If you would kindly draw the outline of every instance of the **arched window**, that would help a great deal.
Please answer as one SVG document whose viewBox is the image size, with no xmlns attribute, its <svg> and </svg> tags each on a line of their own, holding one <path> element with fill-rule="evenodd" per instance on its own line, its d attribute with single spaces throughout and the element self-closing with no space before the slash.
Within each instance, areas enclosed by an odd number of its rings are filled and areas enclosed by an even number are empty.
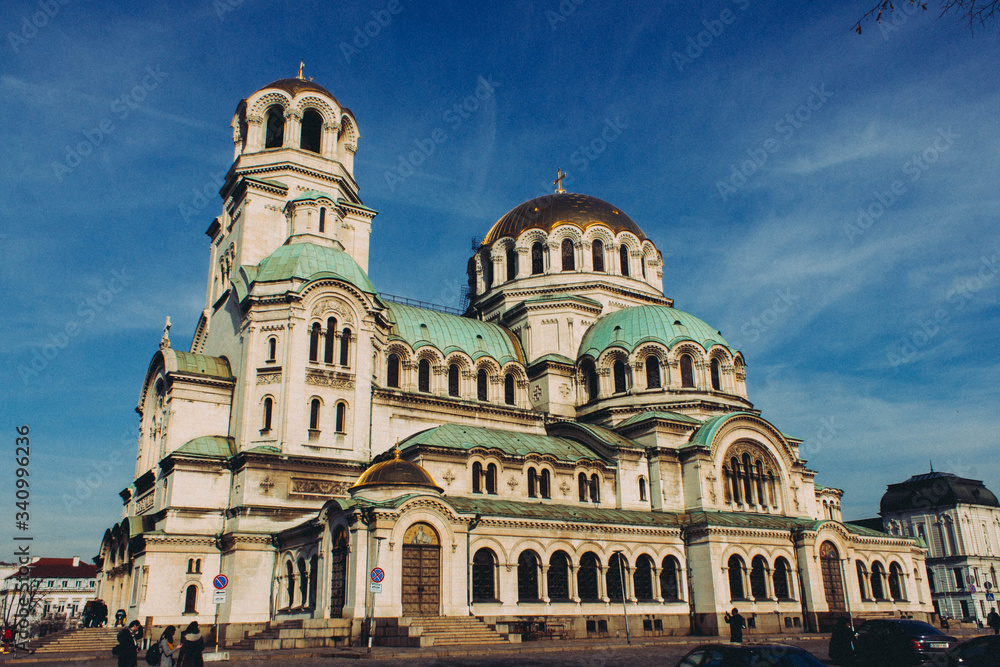
<svg viewBox="0 0 1000 667">
<path fill-rule="evenodd" d="M 318 361 L 318 352 L 321 327 L 319 323 L 313 323 L 310 330 L 309 361 L 314 362 Z"/>
<path fill-rule="evenodd" d="M 300 138 L 300 149 L 316 153 L 320 153 L 323 120 L 320 114 L 314 109 L 309 109 L 302 115 Z"/>
<path fill-rule="evenodd" d="M 597 556 L 591 552 L 587 552 L 581 557 L 580 564 L 577 575 L 577 585 L 579 598 L 584 601 L 595 601 L 599 600 L 599 591 L 598 580 L 600 568 L 600 562 Z"/>
<path fill-rule="evenodd" d="M 775 478 L 773 472 L 769 471 L 767 473 L 767 484 L 770 501 L 772 507 L 777 509 L 778 504 Z"/>
<path fill-rule="evenodd" d="M 518 602 L 530 602 L 539 600 L 539 588 L 538 584 L 539 562 L 538 558 L 534 551 L 530 550 L 526 550 L 521 553 L 518 558 L 517 574 L 518 592 Z"/>
<path fill-rule="evenodd" d="M 683 354 L 680 359 L 681 384 L 682 388 L 694 388 L 693 360 L 691 356 L 687 354 Z"/>
<path fill-rule="evenodd" d="M 586 474 L 581 472 L 578 477 L 579 497 L 580 502 L 586 502 L 588 497 L 588 492 L 589 488 L 588 479 Z"/>
<path fill-rule="evenodd" d="M 646 482 L 645 478 L 640 476 L 638 481 L 639 491 L 639 501 L 647 501 Z"/>
<path fill-rule="evenodd" d="M 866 566 L 860 561 L 856 561 L 856 570 L 859 589 L 862 600 L 871 600 L 868 588 L 868 574 Z"/>
<path fill-rule="evenodd" d="M 283 109 L 279 106 L 273 106 L 268 111 L 266 115 L 265 134 L 265 149 L 272 148 L 280 148 L 283 144 L 283 140 L 285 120 Z"/>
<path fill-rule="evenodd" d="M 488 494 L 496 495 L 497 491 L 497 468 L 495 464 L 491 463 L 487 465 L 486 480 L 486 490 Z"/>
<path fill-rule="evenodd" d="M 595 473 L 591 475 L 590 484 L 590 498 L 591 502 L 598 503 L 600 500 L 600 481 L 598 475 Z"/>
<path fill-rule="evenodd" d="M 493 265 L 490 253 L 488 249 L 483 249 L 480 255 L 484 287 L 487 291 L 491 288 L 493 281 Z"/>
<path fill-rule="evenodd" d="M 472 492 L 476 494 L 482 493 L 482 478 L 483 472 L 481 463 L 477 462 L 474 462 L 472 468 Z"/>
<path fill-rule="evenodd" d="M 315 609 L 316 605 L 316 601 L 318 584 L 318 555 L 313 555 L 310 560 L 309 590 L 308 603 L 308 607 Z"/>
<path fill-rule="evenodd" d="M 624 594 L 623 575 L 627 576 L 628 568 L 628 563 L 620 553 L 614 553 L 609 560 L 606 576 L 606 581 L 607 597 L 613 601 L 622 601 Z"/>
<path fill-rule="evenodd" d="M 505 375 L 504 384 L 504 389 L 505 403 L 508 405 L 515 405 L 515 385 L 514 376 L 509 373 Z"/>
<path fill-rule="evenodd" d="M 418 365 L 418 391 L 423 392 L 429 392 L 430 390 L 429 383 L 430 385 L 430 365 L 428 359 L 421 359 Z"/>
<path fill-rule="evenodd" d="M 336 412 L 335 429 L 337 433 L 346 433 L 346 411 L 347 407 L 345 403 L 341 402 L 336 405 Z"/>
<path fill-rule="evenodd" d="M 300 557 L 297 563 L 298 569 L 298 574 L 299 596 L 300 606 L 304 606 L 307 604 L 309 589 L 309 580 L 307 566 L 305 560 Z"/>
<path fill-rule="evenodd" d="M 650 558 L 646 555 L 640 555 L 637 559 L 634 573 L 633 574 L 633 585 L 634 595 L 637 600 L 649 601 L 654 599 L 654 594 L 652 574 L 653 564 Z"/>
<path fill-rule="evenodd" d="M 596 272 L 605 272 L 605 262 L 603 241 L 599 240 L 595 240 L 592 245 L 593 270 Z"/>
<path fill-rule="evenodd" d="M 310 415 L 309 430 L 318 430 L 320 422 L 320 413 L 321 403 L 319 399 L 312 399 L 310 405 Z"/>
<path fill-rule="evenodd" d="M 588 360 L 584 364 L 581 369 L 585 378 L 586 387 L 589 400 L 597 400 L 599 393 L 599 380 L 594 363 Z"/>
<path fill-rule="evenodd" d="M 752 596 L 755 600 L 759 601 L 768 599 L 767 582 L 767 564 L 763 557 L 758 555 L 753 558 L 751 564 L 751 570 L 749 576 Z"/>
<path fill-rule="evenodd" d="M 710 366 L 712 388 L 717 391 L 721 391 L 720 364 L 717 359 L 712 359 Z"/>
<path fill-rule="evenodd" d="M 516 279 L 518 271 L 518 253 L 514 247 L 509 247 L 506 251 L 506 270 L 507 280 L 510 281 Z"/>
<path fill-rule="evenodd" d="M 620 248 L 620 257 L 621 275 L 626 277 L 630 276 L 629 257 L 629 252 L 627 246 L 623 245 Z"/>
<path fill-rule="evenodd" d="M 201 573 L 201 559 L 195 559 L 195 567 L 194 572 L 197 573 Z"/>
<path fill-rule="evenodd" d="M 536 497 L 537 477 L 536 471 L 533 467 L 528 469 L 528 497 L 532 498 Z"/>
<path fill-rule="evenodd" d="M 894 562 L 890 564 L 888 581 L 890 597 L 894 601 L 902 601 L 906 599 L 905 588 L 905 584 L 903 580 L 903 574 L 901 568 L 898 563 Z"/>
<path fill-rule="evenodd" d="M 399 388 L 399 380 L 400 360 L 398 356 L 394 354 L 388 356 L 387 371 L 387 377 L 386 382 L 389 387 Z"/>
<path fill-rule="evenodd" d="M 290 561 L 286 563 L 286 594 L 287 598 L 286 603 L 286 608 L 290 608 L 294 605 L 295 591 L 295 571 L 292 563 Z"/>
<path fill-rule="evenodd" d="M 877 601 L 886 600 L 884 586 L 884 568 L 881 563 L 876 561 L 872 566 L 871 577 L 871 588 L 873 598 Z"/>
<path fill-rule="evenodd" d="M 326 324 L 325 344 L 324 353 L 324 359 L 325 363 L 333 363 L 334 359 L 334 352 L 336 337 L 337 320 L 334 318 L 328 318 Z"/>
<path fill-rule="evenodd" d="M 344 328 L 341 335 L 340 362 L 340 366 L 350 366 L 350 349 L 352 332 L 350 328 Z"/>
<path fill-rule="evenodd" d="M 615 393 L 623 393 L 627 391 L 627 386 L 625 366 L 621 360 L 616 360 L 613 367 L 615 387 Z"/>
<path fill-rule="evenodd" d="M 189 559 L 187 573 L 194 573 L 194 559 Z"/>
<path fill-rule="evenodd" d="M 743 486 L 746 502 L 749 506 L 755 505 L 753 483 L 752 479 L 753 475 L 753 470 L 751 460 L 748 453 L 744 453 L 742 457 Z"/>
<path fill-rule="evenodd" d="M 488 379 L 486 370 L 481 368 L 477 373 L 477 398 L 481 401 L 488 401 Z"/>
<path fill-rule="evenodd" d="M 740 481 L 740 464 L 738 459 L 734 456 L 730 460 L 731 479 L 733 499 L 734 503 L 738 504 L 742 504 L 742 499 Z"/>
<path fill-rule="evenodd" d="M 660 575 L 660 585 L 661 597 L 666 601 L 674 601 L 681 600 L 679 584 L 679 563 L 675 557 L 668 556 L 663 559 Z"/>
<path fill-rule="evenodd" d="M 733 601 L 746 599 L 743 578 L 744 562 L 738 555 L 732 555 L 727 562 L 728 570 L 729 584 L 731 600 Z"/>
<path fill-rule="evenodd" d="M 318 229 L 319 233 L 325 233 L 325 222 L 326 208 L 321 206 L 319 213 L 319 218 Z"/>
<path fill-rule="evenodd" d="M 765 494 L 764 479 L 764 475 L 761 461 L 757 460 L 755 463 L 755 473 L 754 478 L 758 500 L 761 507 L 766 507 L 767 503 L 767 498 Z"/>
<path fill-rule="evenodd" d="M 185 603 L 184 614 L 193 614 L 197 613 L 196 605 L 197 603 L 197 596 L 198 590 L 197 586 L 192 584 L 187 587 L 185 597 Z"/>
<path fill-rule="evenodd" d="M 272 336 L 268 339 L 267 348 L 267 361 L 272 362 L 276 361 L 276 346 L 277 342 L 276 338 Z"/>
<path fill-rule="evenodd" d="M 547 594 L 550 600 L 566 601 L 570 599 L 569 592 L 569 558 L 565 552 L 561 551 L 557 551 L 551 556 L 547 576 Z"/>
<path fill-rule="evenodd" d="M 272 423 L 273 399 L 270 397 L 265 397 L 263 403 L 263 411 L 262 432 L 270 431 Z"/>
<path fill-rule="evenodd" d="M 790 568 L 787 560 L 782 557 L 778 557 L 775 561 L 773 576 L 774 596 L 779 600 L 784 600 L 791 599 L 789 581 Z"/>
<path fill-rule="evenodd" d="M 457 364 L 450 364 L 448 374 L 448 395 L 454 397 L 459 397 L 459 368 Z"/>
<path fill-rule="evenodd" d="M 550 472 L 546 469 L 542 469 L 540 474 L 539 483 L 539 489 L 541 497 L 547 499 L 551 498 L 550 489 Z"/>
<path fill-rule="evenodd" d="M 543 244 L 540 242 L 536 242 L 531 247 L 531 271 L 532 275 L 538 275 L 544 273 L 544 253 Z"/>
<path fill-rule="evenodd" d="M 492 550 L 483 547 L 474 554 L 472 578 L 473 582 L 473 589 L 472 593 L 474 602 L 481 602 L 494 601 L 496 597 L 495 580 L 496 557 Z"/>
<path fill-rule="evenodd" d="M 643 280 L 647 278 L 646 265 L 646 261 L 645 256 L 640 256 L 640 263 L 642 276 Z"/>
<path fill-rule="evenodd" d="M 561 245 L 562 267 L 562 271 L 575 271 L 575 255 L 573 242 L 568 238 L 563 240 Z"/>
<path fill-rule="evenodd" d="M 661 372 L 659 359 L 653 355 L 646 358 L 646 383 L 648 389 L 661 388 Z"/>
</svg>

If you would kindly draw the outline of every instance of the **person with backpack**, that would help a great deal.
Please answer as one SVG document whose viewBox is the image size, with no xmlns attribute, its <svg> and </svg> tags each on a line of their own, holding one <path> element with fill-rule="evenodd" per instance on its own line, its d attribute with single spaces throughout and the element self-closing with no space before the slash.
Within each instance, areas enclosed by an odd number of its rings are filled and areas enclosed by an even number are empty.
<svg viewBox="0 0 1000 667">
<path fill-rule="evenodd" d="M 180 650 L 177 662 L 177 667 L 203 667 L 203 661 L 202 654 L 204 647 L 204 642 L 197 621 L 192 621 L 183 632 L 181 639 Z"/>
<path fill-rule="evenodd" d="M 146 663 L 152 666 L 165 667 L 174 667 L 174 658 L 180 651 L 180 645 L 174 646 L 174 637 L 176 630 L 175 626 L 169 625 L 162 633 L 159 641 L 150 645 L 145 656 Z"/>
<path fill-rule="evenodd" d="M 130 622 L 127 628 L 124 628 L 118 632 L 117 637 L 118 644 L 112 650 L 112 654 L 117 657 L 118 663 L 118 667 L 137 667 L 138 649 L 137 638 L 142 636 L 142 627 L 138 620 Z"/>
</svg>

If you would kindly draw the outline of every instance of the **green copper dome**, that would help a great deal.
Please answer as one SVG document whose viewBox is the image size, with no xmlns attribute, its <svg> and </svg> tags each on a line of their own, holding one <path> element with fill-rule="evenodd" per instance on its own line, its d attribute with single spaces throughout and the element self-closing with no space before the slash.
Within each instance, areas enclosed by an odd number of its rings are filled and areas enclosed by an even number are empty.
<svg viewBox="0 0 1000 667">
<path fill-rule="evenodd" d="M 247 285 L 262 282 L 280 282 L 295 279 L 310 281 L 326 278 L 333 278 L 347 282 L 367 293 L 377 293 L 366 273 L 348 253 L 333 248 L 305 242 L 282 245 L 255 267 L 243 266 L 241 270 L 245 276 Z"/>
<path fill-rule="evenodd" d="M 700 319 L 686 312 L 664 306 L 636 306 L 622 309 L 601 317 L 585 333 L 578 352 L 578 358 L 588 355 L 595 359 L 608 348 L 619 347 L 630 353 L 643 342 L 658 342 L 670 349 L 682 341 L 693 341 L 708 349 L 715 345 L 722 345 L 733 351 L 719 332 Z"/>
<path fill-rule="evenodd" d="M 470 318 L 448 314 L 391 302 L 388 306 L 388 316 L 392 323 L 390 340 L 404 340 L 414 351 L 427 345 L 436 348 L 445 356 L 456 350 L 464 352 L 474 360 L 487 355 L 502 365 L 513 360 L 524 364 L 524 354 L 517 339 L 507 330 L 497 325 Z"/>
</svg>

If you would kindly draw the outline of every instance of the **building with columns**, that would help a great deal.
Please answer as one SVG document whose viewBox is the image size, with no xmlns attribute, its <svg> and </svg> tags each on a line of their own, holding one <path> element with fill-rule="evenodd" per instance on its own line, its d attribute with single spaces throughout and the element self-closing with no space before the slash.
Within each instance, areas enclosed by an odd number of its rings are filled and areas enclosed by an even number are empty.
<svg viewBox="0 0 1000 667">
<path fill-rule="evenodd" d="M 480 618 L 493 625 L 545 623 L 577 638 L 621 631 L 623 602 L 638 631 L 656 634 L 718 633 L 725 612 L 735 606 L 750 619 L 751 632 L 825 627 L 838 614 L 930 616 L 923 542 L 842 522 L 839 490 L 818 485 L 800 450 L 801 441 L 783 433 L 756 410 L 747 393 L 745 359 L 715 328 L 680 308 L 663 292 L 664 258 L 637 223 L 613 203 L 563 190 L 524 202 L 498 218 L 466 265 L 469 292 L 463 313 L 398 302 L 377 291 L 367 274 L 374 210 L 362 202 L 352 168 L 361 133 L 351 112 L 321 85 L 297 77 L 271 83 L 240 102 L 233 117 L 234 161 L 221 189 L 221 214 L 208 224 L 209 272 L 205 304 L 189 350 L 173 350 L 167 330 L 145 373 L 138 402 L 140 432 L 134 482 L 122 492 L 124 518 L 106 531 L 98 558 L 100 591 L 109 606 L 155 626 L 215 621 L 211 578 L 225 572 L 231 582 L 218 621 L 241 632 L 286 620 L 342 619 L 356 638 L 363 619 Z M 851 575 L 860 561 L 891 595 L 868 600 Z M 372 593 L 368 577 L 375 566 L 382 568 L 381 592 Z"/>
</svg>

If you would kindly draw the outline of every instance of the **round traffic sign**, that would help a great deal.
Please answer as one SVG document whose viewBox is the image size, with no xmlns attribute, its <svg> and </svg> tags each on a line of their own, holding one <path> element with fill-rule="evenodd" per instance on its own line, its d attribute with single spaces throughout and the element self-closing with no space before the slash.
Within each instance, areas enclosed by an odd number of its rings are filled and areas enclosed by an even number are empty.
<svg viewBox="0 0 1000 667">
<path fill-rule="evenodd" d="M 225 589 L 228 584 L 228 577 L 223 574 L 218 574 L 213 580 L 213 584 L 216 589 L 220 590 Z"/>
<path fill-rule="evenodd" d="M 376 567 L 372 569 L 370 577 L 373 582 L 377 583 L 382 582 L 385 576 L 385 573 L 383 569 L 379 567 Z"/>
</svg>

